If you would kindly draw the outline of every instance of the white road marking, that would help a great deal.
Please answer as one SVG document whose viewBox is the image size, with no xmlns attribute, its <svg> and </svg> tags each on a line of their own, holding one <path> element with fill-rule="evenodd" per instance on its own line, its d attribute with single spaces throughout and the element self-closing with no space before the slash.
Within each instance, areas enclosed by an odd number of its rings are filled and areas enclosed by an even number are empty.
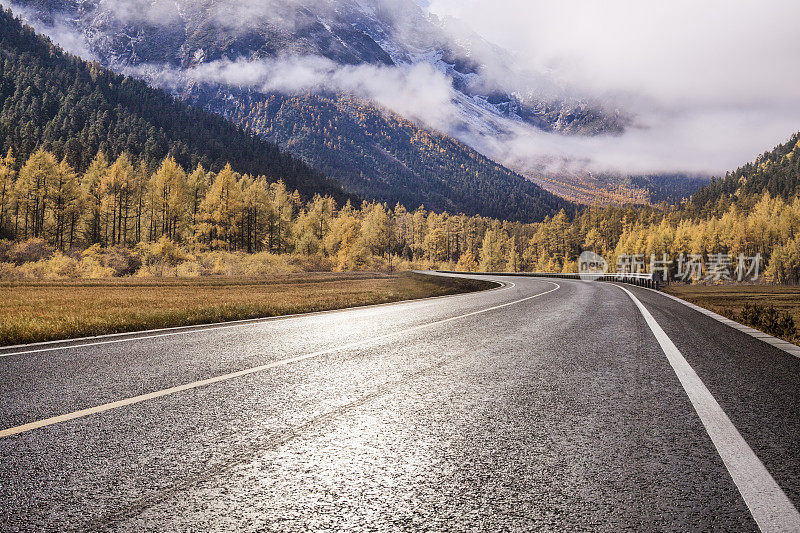
<svg viewBox="0 0 800 533">
<path fill-rule="evenodd" d="M 739 491 L 758 526 L 763 532 L 800 532 L 800 514 L 792 503 L 744 439 L 699 377 L 643 304 L 627 288 L 619 287 L 627 293 L 639 309 L 667 357 Z"/>
<path fill-rule="evenodd" d="M 366 344 L 384 340 L 397 335 L 409 333 L 445 323 L 470 317 L 524 302 L 551 293 L 560 289 L 560 284 L 548 281 L 544 281 L 556 287 L 545 292 L 502 304 L 460 315 L 424 324 L 351 343 L 341 346 L 281 360 L 251 368 L 157 391 L 85 409 L 5 429 L 0 431 L 0 438 L 8 437 L 36 429 L 89 416 L 95 414 L 192 389 L 198 388 L 306 360 L 324 355 L 359 347 Z"/>
<path fill-rule="evenodd" d="M 501 283 L 500 287 L 483 291 L 431 297 L 393 302 L 314 312 L 221 322 L 194 326 L 185 326 L 119 333 L 74 339 L 64 339 L 23 345 L 0 347 L 1 350 L 25 349 L 21 351 L 10 351 L 6 353 L 0 353 L 0 358 L 18 355 L 88 347 L 173 336 L 207 331 L 228 329 L 251 326 L 274 321 L 282 321 L 350 311 L 356 311 L 379 307 L 386 307 L 476 294 L 505 289 L 510 289 L 516 286 L 513 282 L 496 282 Z M 29 346 L 41 346 L 51 344 L 64 344 L 58 346 L 42 347 L 23 349 Z M 107 339 L 91 342 L 84 342 L 92 339 Z M 68 344 L 71 342 L 79 344 Z"/>
</svg>

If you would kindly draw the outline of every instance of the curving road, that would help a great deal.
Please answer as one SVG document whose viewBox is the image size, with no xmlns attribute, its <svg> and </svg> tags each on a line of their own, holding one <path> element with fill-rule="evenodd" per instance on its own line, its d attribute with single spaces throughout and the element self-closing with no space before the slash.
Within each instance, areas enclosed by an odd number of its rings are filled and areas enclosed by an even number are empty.
<svg viewBox="0 0 800 533">
<path fill-rule="evenodd" d="M 509 530 L 596 531 L 643 530 L 800 531 L 800 360 L 653 291 L 608 283 L 493 276 L 503 287 L 481 293 L 230 325 L 148 333 L 0 350 L 0 527 L 3 531 L 64 529 L 163 530 Z"/>
</svg>

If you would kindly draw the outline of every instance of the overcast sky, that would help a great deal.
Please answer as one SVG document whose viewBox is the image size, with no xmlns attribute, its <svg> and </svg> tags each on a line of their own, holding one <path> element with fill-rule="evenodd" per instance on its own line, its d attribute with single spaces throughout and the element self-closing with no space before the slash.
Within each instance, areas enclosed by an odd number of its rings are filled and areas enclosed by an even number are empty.
<svg viewBox="0 0 800 533">
<path fill-rule="evenodd" d="M 800 1 L 796 0 L 455 0 L 430 0 L 428 9 L 442 17 L 451 16 L 460 19 L 485 38 L 514 52 L 518 68 L 548 73 L 579 94 L 590 94 L 636 113 L 640 127 L 617 140 L 564 141 L 563 149 L 598 160 L 601 164 L 626 166 L 632 170 L 682 170 L 718 173 L 733 168 L 785 140 L 800 128 L 800 33 L 796 27 L 800 16 Z"/>
</svg>

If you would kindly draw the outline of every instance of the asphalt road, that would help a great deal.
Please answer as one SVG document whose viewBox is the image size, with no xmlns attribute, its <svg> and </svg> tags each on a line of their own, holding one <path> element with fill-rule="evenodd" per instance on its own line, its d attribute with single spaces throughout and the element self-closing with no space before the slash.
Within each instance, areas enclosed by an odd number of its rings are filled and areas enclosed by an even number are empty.
<svg viewBox="0 0 800 533">
<path fill-rule="evenodd" d="M 508 283 L 502 288 L 481 293 L 212 328 L 135 335 L 0 351 L 0 530 L 32 530 L 353 530 L 609 531 L 632 530 L 708 531 L 795 530 L 800 494 L 800 360 L 654 292 L 626 286 L 645 311 L 621 287 L 610 283 L 495 277 Z"/>
</svg>

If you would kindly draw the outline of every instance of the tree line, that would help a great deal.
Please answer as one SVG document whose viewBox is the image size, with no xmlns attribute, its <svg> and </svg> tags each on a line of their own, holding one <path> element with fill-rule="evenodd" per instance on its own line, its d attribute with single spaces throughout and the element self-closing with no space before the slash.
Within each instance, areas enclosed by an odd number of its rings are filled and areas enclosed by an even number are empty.
<svg viewBox="0 0 800 533">
<path fill-rule="evenodd" d="M 470 271 L 525 271 L 576 272 L 579 253 L 588 249 L 603 255 L 612 265 L 623 253 L 674 257 L 680 254 L 761 254 L 767 261 L 769 279 L 780 282 L 797 282 L 800 277 L 800 196 L 789 199 L 768 194 L 742 195 L 718 216 L 690 216 L 690 203 L 660 208 L 628 206 L 590 207 L 571 218 L 564 210 L 540 223 L 521 223 L 483 217 L 415 210 L 374 202 L 356 206 L 318 194 L 307 200 L 280 181 L 235 172 L 228 164 L 216 173 L 199 166 L 187 171 L 170 156 L 153 169 L 123 153 L 112 161 L 100 151 L 83 174 L 42 148 L 20 163 L 10 151 L 0 161 L 0 233 L 14 240 L 43 239 L 64 253 L 93 246 L 126 248 L 163 239 L 193 251 L 264 252 L 325 258 L 332 269 L 345 270 L 397 265 L 452 268 Z"/>
<path fill-rule="evenodd" d="M 338 270 L 361 268 L 376 257 L 389 262 L 403 260 L 458 264 L 467 269 L 504 267 L 509 235 L 520 235 L 525 225 L 474 216 L 439 214 L 420 209 L 410 212 L 398 204 L 393 209 L 382 203 L 364 203 L 357 207 L 348 201 L 342 205 L 330 196 L 316 195 L 308 201 L 280 181 L 271 182 L 265 177 L 238 173 L 228 165 L 216 173 L 199 166 L 188 172 L 169 156 L 152 170 L 144 162 L 134 163 L 125 152 L 112 161 L 99 151 L 83 174 L 75 171 L 65 159 L 59 160 L 47 150 L 39 149 L 19 165 L 11 150 L 0 161 L 0 231 L 5 238 L 20 241 L 38 238 L 67 253 L 97 245 L 104 247 L 129 247 L 165 239 L 196 251 L 262 252 L 325 256 Z"/>
<path fill-rule="evenodd" d="M 0 230 L 5 236 L 18 240 L 41 238 L 63 251 L 99 244 L 103 246 L 132 246 L 140 242 L 154 241 L 163 237 L 179 243 L 190 243 L 212 249 L 259 251 L 266 249 L 280 253 L 288 250 L 287 240 L 288 222 L 296 207 L 302 203 L 299 192 L 289 192 L 282 181 L 270 183 L 264 176 L 241 175 L 227 165 L 217 173 L 206 171 L 201 164 L 188 174 L 172 157 L 167 157 L 152 171 L 145 162 L 135 163 L 125 152 L 112 161 L 99 151 L 83 174 L 76 172 L 65 159 L 59 160 L 49 151 L 39 149 L 31 155 L 18 170 L 12 150 L 0 161 Z M 327 202 L 336 204 L 332 197 L 326 197 Z"/>
</svg>

